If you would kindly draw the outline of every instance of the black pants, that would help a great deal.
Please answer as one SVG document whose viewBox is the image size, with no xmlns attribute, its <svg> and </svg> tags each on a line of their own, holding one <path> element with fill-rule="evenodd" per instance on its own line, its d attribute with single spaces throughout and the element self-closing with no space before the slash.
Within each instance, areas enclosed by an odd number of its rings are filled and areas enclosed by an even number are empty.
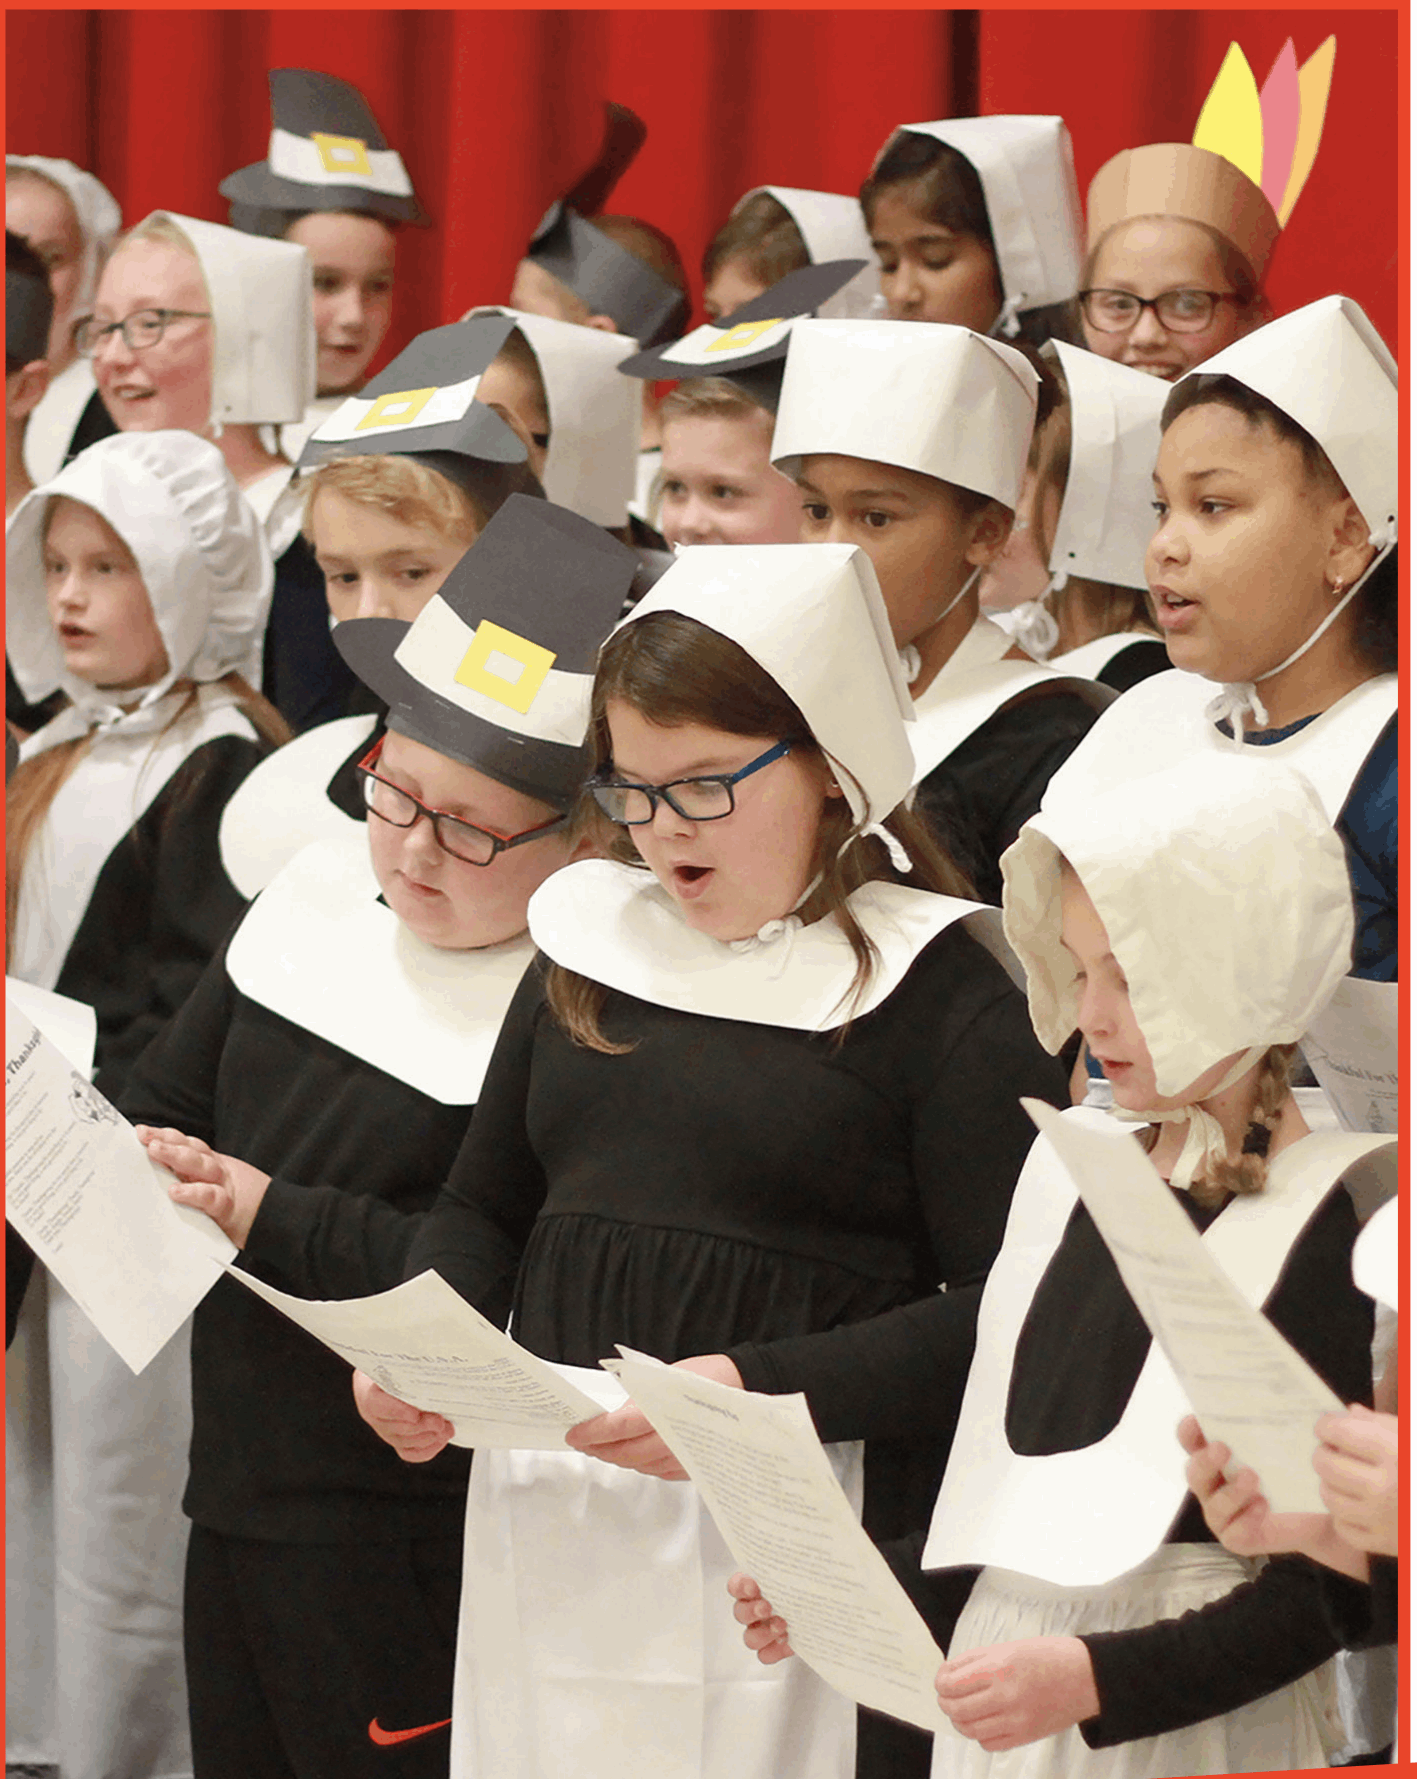
<svg viewBox="0 0 1417 1779">
<path fill-rule="evenodd" d="M 382 1732 L 421 1730 L 449 1719 L 462 1555 L 461 1537 L 359 1545 L 286 1545 L 231 1538 L 194 1524 L 188 1549 L 185 1602 L 185 1652 L 196 1779 L 447 1779 L 451 1733 L 446 1726 L 381 1745 L 371 1738 L 371 1722 Z"/>
</svg>

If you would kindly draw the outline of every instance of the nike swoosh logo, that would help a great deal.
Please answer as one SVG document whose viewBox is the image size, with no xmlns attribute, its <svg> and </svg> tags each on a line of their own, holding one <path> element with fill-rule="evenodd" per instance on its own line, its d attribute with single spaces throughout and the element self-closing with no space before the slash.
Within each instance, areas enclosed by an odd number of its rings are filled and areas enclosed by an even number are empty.
<svg viewBox="0 0 1417 1779">
<path fill-rule="evenodd" d="M 427 1734 L 451 1724 L 451 1718 L 421 1726 L 400 1730 L 386 1730 L 381 1727 L 377 1717 L 369 1724 L 368 1733 L 371 1741 L 380 1746 L 390 1746 L 402 1743 Z"/>
</svg>

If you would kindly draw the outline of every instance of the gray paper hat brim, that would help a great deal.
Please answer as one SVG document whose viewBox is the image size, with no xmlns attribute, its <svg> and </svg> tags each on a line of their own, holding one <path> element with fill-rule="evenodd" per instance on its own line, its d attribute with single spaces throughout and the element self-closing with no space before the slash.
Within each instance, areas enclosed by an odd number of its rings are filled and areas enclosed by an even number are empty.
<svg viewBox="0 0 1417 1779">
<path fill-rule="evenodd" d="M 688 316 L 688 302 L 682 292 L 559 199 L 538 222 L 525 256 L 572 290 L 596 314 L 609 314 L 619 328 L 647 347 L 677 336 Z"/>
<path fill-rule="evenodd" d="M 6 357 L 24 363 L 46 358 L 53 311 L 53 297 L 48 285 L 22 272 L 7 272 L 5 294 Z"/>
<path fill-rule="evenodd" d="M 265 160 L 240 169 L 222 180 L 217 191 L 232 204 L 231 225 L 247 233 L 280 234 L 297 215 L 315 212 L 350 212 L 367 214 L 391 223 L 405 222 L 420 227 L 431 226 L 431 219 L 415 196 L 400 197 L 357 187 L 305 184 L 273 173 Z M 280 213 L 284 219 L 279 229 L 249 227 L 251 218 L 238 213 L 246 209 Z"/>
<path fill-rule="evenodd" d="M 442 699 L 416 679 L 393 657 L 411 626 L 397 619 L 353 619 L 334 627 L 335 646 L 354 674 L 388 706 L 386 727 L 533 799 L 567 811 L 590 770 L 586 751 L 513 734 Z"/>
<path fill-rule="evenodd" d="M 786 275 L 769 289 L 713 324 L 726 333 L 737 326 L 772 320 L 793 320 L 809 317 L 870 263 L 863 259 L 847 259 L 808 265 Z M 624 374 L 646 380 L 684 379 L 696 376 L 721 375 L 736 381 L 738 373 L 785 362 L 789 341 L 785 338 L 762 350 L 749 349 L 740 354 L 724 354 L 721 366 L 702 367 L 666 362 L 664 355 L 680 342 L 676 339 L 632 356 L 617 367 Z"/>
<path fill-rule="evenodd" d="M 297 461 L 303 470 L 335 457 L 442 454 L 465 457 L 475 462 L 524 466 L 527 454 L 522 440 L 491 408 L 474 400 L 460 420 L 403 428 L 394 433 L 371 430 L 368 436 L 323 441 L 312 435 Z M 359 392 L 359 399 L 372 401 L 383 395 L 427 387 L 443 388 L 481 375 L 503 347 L 515 324 L 513 319 L 496 314 L 429 330 L 416 339 Z"/>
</svg>

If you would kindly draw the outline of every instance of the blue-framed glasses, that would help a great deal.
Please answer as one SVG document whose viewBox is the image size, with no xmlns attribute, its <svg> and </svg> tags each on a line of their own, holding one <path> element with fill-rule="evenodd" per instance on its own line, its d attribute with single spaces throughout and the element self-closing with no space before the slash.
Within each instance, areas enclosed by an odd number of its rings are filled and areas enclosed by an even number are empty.
<svg viewBox="0 0 1417 1779">
<path fill-rule="evenodd" d="M 603 813 L 618 825 L 645 825 L 653 819 L 657 804 L 661 797 L 680 818 L 696 822 L 720 819 L 734 812 L 734 785 L 790 753 L 793 745 L 786 741 L 778 743 L 735 773 L 686 778 L 659 785 L 645 785 L 598 778 L 590 780 L 586 787 Z"/>
</svg>

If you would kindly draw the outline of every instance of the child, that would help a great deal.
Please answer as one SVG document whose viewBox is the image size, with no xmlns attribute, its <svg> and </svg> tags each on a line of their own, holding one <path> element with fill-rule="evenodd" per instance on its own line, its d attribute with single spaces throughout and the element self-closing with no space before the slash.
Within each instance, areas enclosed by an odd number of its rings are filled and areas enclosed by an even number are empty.
<svg viewBox="0 0 1417 1779">
<path fill-rule="evenodd" d="M 54 303 L 47 353 L 51 382 L 35 412 L 26 439 L 26 461 L 32 483 L 47 482 L 70 457 L 115 430 L 94 385 L 91 367 L 75 350 L 74 326 L 92 304 L 99 274 L 122 224 L 118 204 L 97 178 L 67 160 L 31 155 L 6 155 L 7 228 L 27 240 L 47 267 Z"/>
<path fill-rule="evenodd" d="M 33 412 L 49 383 L 49 367 L 45 357 L 54 302 L 43 262 L 22 237 L 6 231 L 6 457 L 5 490 L 7 521 L 34 486 L 23 457 L 24 437 Z"/>
<path fill-rule="evenodd" d="M 602 650 L 591 727 L 596 806 L 624 830 L 613 862 L 582 862 L 551 878 L 531 904 L 532 935 L 545 955 L 513 1002 L 467 1143 L 407 1259 L 410 1273 L 429 1265 L 538 1354 L 587 1369 L 621 1341 L 734 1378 L 733 1342 L 763 1340 L 768 1358 L 820 1328 L 854 1341 L 886 1307 L 939 1296 L 967 1345 L 976 1282 L 1006 1208 L 993 1190 L 1027 1145 L 1014 1097 L 1025 1078 L 1053 1097 L 1059 1081 L 1022 1028 L 1019 997 L 985 949 L 989 917 L 947 894 L 960 880 L 902 804 L 913 772 L 902 719 L 906 698 L 870 566 L 859 550 L 784 545 L 685 550 Z M 709 1638 L 704 1590 L 722 1563 L 691 1495 L 625 1469 L 646 1430 L 629 1408 L 578 1429 L 572 1453 L 478 1453 L 471 1486 L 454 1769 L 490 1776 L 548 1768 L 554 1750 L 572 1747 L 579 1779 L 624 1773 L 653 1745 L 673 1772 L 833 1776 L 853 1772 L 854 1718 L 814 1687 L 765 1690 L 728 1640 Z M 867 1522 L 909 1526 L 939 1451 L 889 1436 L 864 1454 Z M 420 1459 L 446 1439 L 448 1427 L 364 1384 L 364 1411 L 391 1442 Z M 919 1772 L 921 1749 L 871 1753 L 863 1730 L 862 1772 Z"/>
<path fill-rule="evenodd" d="M 347 400 L 317 428 L 302 457 L 306 535 L 324 580 L 330 622 L 374 616 L 412 622 L 510 492 L 541 494 L 519 439 L 489 406 L 476 399 L 512 328 L 506 318 L 491 316 L 421 334 L 360 394 Z M 383 709 L 362 684 L 349 714 L 318 725 L 262 765 L 228 806 L 221 828 L 223 862 L 243 893 L 254 896 L 307 841 L 364 820 L 364 802 L 356 769 L 380 726 Z M 399 400 L 406 392 L 435 392 L 411 407 Z"/>
<path fill-rule="evenodd" d="M 794 484 L 773 467 L 770 456 L 774 417 L 732 382 L 720 377 L 702 377 L 679 384 L 661 402 L 662 463 L 659 475 L 660 498 L 654 520 L 668 545 L 796 543 L 800 531 L 801 499 Z"/>
<path fill-rule="evenodd" d="M 1167 398 L 1155 482 L 1159 523 L 1146 556 L 1152 603 L 1175 671 L 1151 678 L 1118 699 L 1069 761 L 1058 788 L 1089 786 L 1094 795 L 1195 751 L 1260 746 L 1310 777 L 1349 849 L 1358 919 L 1354 972 L 1390 982 L 1397 970 L 1397 623 L 1398 403 L 1396 364 L 1357 304 L 1335 295 L 1268 324 L 1180 380 Z"/>
<path fill-rule="evenodd" d="M 338 645 L 389 707 L 388 728 L 359 766 L 369 823 L 306 848 L 277 876 L 210 967 L 177 1021 L 131 1075 L 122 1102 L 154 1155 L 186 1180 L 171 1195 L 214 1215 L 268 1281 L 315 1298 L 362 1295 L 397 1283 L 412 1233 L 456 1157 L 505 1008 L 534 949 L 525 935 L 527 897 L 571 855 L 565 814 L 586 769 L 580 743 L 568 739 L 567 680 L 586 696 L 595 648 L 618 613 L 635 566 L 633 555 L 586 522 L 521 496 L 506 504 L 414 622 L 354 618 L 337 630 Z M 183 1507 L 193 1521 L 187 1576 L 187 1664 L 197 1773 L 316 1779 L 387 1774 L 390 1744 L 448 1717 L 467 1456 L 456 1452 L 410 1474 L 359 1425 L 343 1364 L 233 1282 L 219 1283 L 193 1319 L 193 1465 Z M 486 672 L 479 688 L 464 666 L 477 629 L 495 625 L 557 659 L 522 711 Z M 413 1737 L 397 1768 L 411 1775 L 447 1775 L 447 1737 Z"/>
<path fill-rule="evenodd" d="M 179 1008 L 243 906 L 218 857 L 217 830 L 224 803 L 284 727 L 249 684 L 271 591 L 271 561 L 259 523 L 213 446 L 185 432 L 161 431 L 103 439 L 26 499 L 8 530 L 9 646 L 21 687 L 61 685 L 72 702 L 27 742 L 7 793 L 8 970 L 96 1008 L 96 1085 L 110 1098 L 119 1096 L 137 1055 Z M 179 1582 L 183 1537 L 175 1513 L 189 1421 L 186 1338 L 179 1337 L 136 1379 L 55 1283 L 37 1276 L 28 1293 L 10 1370 L 10 1605 L 40 1673 L 16 1674 L 10 1727 L 67 1772 L 178 1773 L 191 1770 L 181 1672 Z"/>
<path fill-rule="evenodd" d="M 360 388 L 388 330 L 392 314 L 397 227 L 402 224 L 429 225 L 398 152 L 388 146 L 364 97 L 355 87 L 330 75 L 306 69 L 281 68 L 269 73 L 272 129 L 267 159 L 229 175 L 218 188 L 231 204 L 231 225 L 244 232 L 292 241 L 308 250 L 313 270 L 314 318 L 318 344 L 318 391 L 304 418 L 281 429 L 281 449 L 294 460 L 320 419 L 334 410 L 339 398 Z"/>
<path fill-rule="evenodd" d="M 540 220 L 514 279 L 508 305 L 517 311 L 629 336 L 643 346 L 655 345 L 681 332 L 689 312 L 687 279 L 677 250 L 669 237 L 649 223 L 629 216 L 584 216 L 568 202 L 557 200 Z"/>
<path fill-rule="evenodd" d="M 916 721 L 910 730 L 922 808 L 985 900 L 997 902 L 1000 892 L 998 861 L 1109 694 L 1086 680 L 1068 680 L 1011 649 L 1008 637 L 978 612 L 977 576 L 1004 545 L 1033 431 L 1038 377 L 1022 353 L 962 328 L 920 322 L 803 320 L 793 325 L 772 451 L 773 461 L 797 482 L 803 502 L 802 540 L 857 543 L 873 561 L 912 692 Z"/>
<path fill-rule="evenodd" d="M 861 209 L 881 267 L 880 291 L 891 319 L 949 323 L 1042 345 L 1049 337 L 1070 337 L 1069 315 L 1082 253 L 1081 214 L 1069 135 L 1060 117 L 997 116 L 950 119 L 900 126 L 886 142 L 860 192 Z"/>
<path fill-rule="evenodd" d="M 871 260 L 871 246 L 857 201 L 842 194 L 765 185 L 746 193 L 705 250 L 701 266 L 705 310 L 711 321 L 721 321 L 788 275 L 807 266 L 845 259 Z M 833 317 L 867 313 L 877 293 L 878 277 L 870 264 L 820 311 Z"/>
<path fill-rule="evenodd" d="M 1037 659 L 1047 659 L 1060 672 L 1095 678 L 1121 692 L 1169 664 L 1146 597 L 1145 554 L 1156 523 L 1150 485 L 1166 392 L 1155 380 L 1062 342 L 1051 342 L 1042 356 L 1058 372 L 1059 400 L 1035 432 L 1029 459 L 1029 495 L 1005 553 L 1032 565 L 1047 589 L 1038 597 L 991 616 Z"/>
<path fill-rule="evenodd" d="M 975 1356 L 923 1563 L 926 1571 L 982 1563 L 935 1684 L 951 1726 L 936 1736 L 935 1777 L 1242 1772 L 1325 1764 L 1325 1662 L 1335 1649 L 1309 1565 L 1275 1562 L 1257 1574 L 1207 1541 L 1198 1510 L 1189 1506 L 1171 1430 L 1182 1395 L 1060 1163 L 1040 1138 L 1019 1180 L 1003 1249 L 983 1294 Z M 1031 1017 L 1045 1046 L 1056 1050 L 1076 1024 L 1106 1065 L 1120 1110 L 1147 1128 L 1115 1130 L 1116 1142 L 1141 1141 L 1213 1251 L 1313 1366 L 1348 1397 L 1368 1391 L 1372 1310 L 1348 1274 L 1358 1219 L 1395 1185 L 1392 1153 L 1374 1155 L 1375 1138 L 1310 1137 L 1288 1086 L 1293 1047 L 1346 971 L 1353 924 L 1343 853 L 1310 786 L 1283 767 L 1196 757 L 1137 785 L 1135 797 L 1056 805 L 1029 823 L 1005 859 L 1005 928 L 1027 971 Z M 756 1647 L 783 1654 L 768 1604 L 740 1581 L 738 1614 Z M 924 1350 L 899 1387 L 926 1423 L 937 1362 Z M 913 1591 L 944 1637 L 930 1575 L 915 1573 Z M 1105 1113 L 1068 1114 L 1106 1127 Z"/>
</svg>

